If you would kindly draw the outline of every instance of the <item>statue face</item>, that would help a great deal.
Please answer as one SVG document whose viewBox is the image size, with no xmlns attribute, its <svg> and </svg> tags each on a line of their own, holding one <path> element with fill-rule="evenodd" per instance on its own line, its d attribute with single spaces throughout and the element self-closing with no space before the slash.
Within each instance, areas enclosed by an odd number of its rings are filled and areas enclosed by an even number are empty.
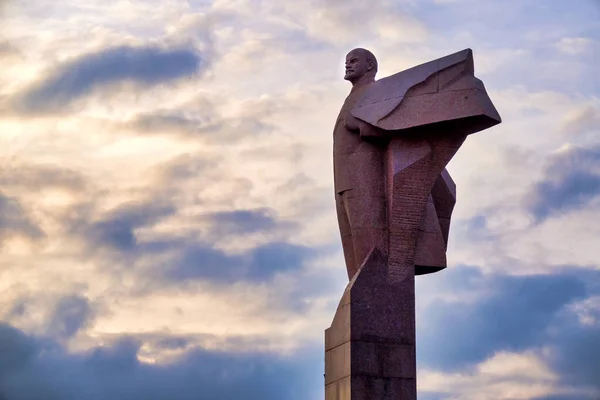
<svg viewBox="0 0 600 400">
<path fill-rule="evenodd" d="M 352 82 L 357 80 L 373 68 L 370 62 L 368 61 L 367 56 L 364 52 L 356 50 L 352 50 L 346 57 L 345 68 L 345 74 L 344 79 Z"/>
</svg>

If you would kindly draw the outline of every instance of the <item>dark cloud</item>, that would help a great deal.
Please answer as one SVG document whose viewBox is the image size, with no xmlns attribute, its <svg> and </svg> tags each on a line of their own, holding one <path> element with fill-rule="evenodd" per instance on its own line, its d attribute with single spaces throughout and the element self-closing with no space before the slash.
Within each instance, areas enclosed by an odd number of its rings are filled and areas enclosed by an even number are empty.
<svg viewBox="0 0 600 400">
<path fill-rule="evenodd" d="M 73 101 L 87 95 L 96 87 L 118 82 L 128 81 L 147 86 L 152 86 L 192 75 L 198 72 L 204 60 L 200 56 L 194 49 L 167 49 L 156 46 L 136 47 L 121 46 L 83 55 L 74 60 L 66 62 L 59 66 L 42 81 L 34 85 L 25 93 L 15 100 L 15 107 L 17 111 L 38 113 L 59 111 L 63 109 Z"/>
<path fill-rule="evenodd" d="M 284 221 L 279 221 L 276 216 L 274 210 L 266 208 L 251 210 L 239 210 L 216 212 L 204 216 L 212 225 L 212 233 L 219 237 L 225 237 L 228 235 L 240 235 L 268 231 L 272 231 L 276 229 L 283 229 L 296 227 L 296 224 Z"/>
<path fill-rule="evenodd" d="M 139 367 L 140 363 L 137 357 L 139 351 L 142 343 L 134 338 L 130 337 L 123 337 L 110 346 L 98 347 L 92 350 L 86 358 L 85 361 L 89 368 L 98 373 L 104 373 L 121 372 L 126 373 Z"/>
<path fill-rule="evenodd" d="M 142 343 L 150 349 L 159 351 L 166 350 L 183 350 L 187 351 L 196 348 L 203 348 L 204 346 L 225 348 L 231 351 L 245 351 L 248 349 L 266 349 L 272 347 L 273 341 L 268 337 L 260 334 L 244 335 L 231 335 L 225 336 L 203 333 L 184 334 L 174 333 L 168 330 L 160 330 L 158 331 L 147 331 L 143 333 L 128 334 L 127 337 L 136 342 Z M 122 336 L 118 334 L 114 335 L 103 335 L 103 341 L 107 342 L 111 342 Z"/>
<path fill-rule="evenodd" d="M 256 280 L 260 280 L 272 275 L 277 272 L 284 272 L 290 270 L 295 270 L 300 268 L 305 260 L 316 253 L 315 249 L 303 246 L 298 246 L 283 242 L 274 242 L 253 249 L 252 253 L 252 261 L 248 273 L 249 278 Z"/>
<path fill-rule="evenodd" d="M 170 109 L 160 109 L 149 112 L 137 114 L 132 119 L 125 123 L 126 127 L 141 135 L 154 134 L 174 134 L 184 136 L 190 136 L 196 138 L 200 136 L 213 136 L 220 137 L 225 136 L 221 133 L 225 128 L 226 123 L 220 115 L 217 109 L 216 104 L 225 100 L 217 98 L 217 94 L 210 97 L 196 96 L 193 100 L 183 104 L 178 104 L 176 108 Z"/>
<path fill-rule="evenodd" d="M 460 219 L 456 221 L 452 220 L 452 229 L 455 233 L 456 237 L 469 242 L 474 243 L 491 242 L 496 239 L 494 233 L 489 230 L 487 217 L 483 215 L 476 215 L 467 219 Z"/>
<path fill-rule="evenodd" d="M 546 219 L 554 215 L 579 209 L 589 204 L 600 196 L 600 146 L 586 148 L 572 148 L 556 155 L 551 158 L 544 174 L 544 178 L 533 187 L 526 199 L 526 204 L 529 210 L 538 222 Z"/>
<path fill-rule="evenodd" d="M 178 337 L 166 337 L 168 338 L 163 338 L 156 343 L 157 347 L 163 349 L 183 349 L 189 346 L 189 342 L 186 338 Z"/>
<path fill-rule="evenodd" d="M 196 139 L 200 137 L 212 143 L 225 143 L 230 144 L 234 142 L 249 141 L 254 141 L 258 135 L 266 135 L 276 132 L 276 126 L 265 121 L 264 116 L 256 115 L 251 115 L 240 117 L 223 117 L 215 111 L 213 115 L 186 115 L 184 111 L 158 111 L 154 113 L 142 113 L 126 123 L 125 127 L 141 135 L 155 134 L 177 135 L 183 137 L 192 137 Z"/>
<path fill-rule="evenodd" d="M 127 203 L 116 208 L 99 214 L 95 202 L 74 207 L 68 215 L 67 229 L 73 237 L 84 240 L 90 252 L 106 251 L 114 266 L 125 262 L 134 269 L 137 261 L 143 259 L 149 262 L 139 263 L 150 269 L 143 271 L 156 279 L 166 278 L 176 283 L 188 279 L 195 279 L 226 283 L 246 280 L 257 282 L 267 281 L 280 272 L 301 270 L 303 263 L 323 250 L 288 243 L 285 236 L 298 227 L 297 223 L 280 218 L 273 209 L 265 208 L 208 212 L 188 217 L 189 222 L 198 225 L 196 229 L 178 234 L 160 233 L 140 241 L 136 231 L 141 228 L 150 228 L 159 222 L 176 214 L 177 210 L 174 204 L 179 192 L 174 183 L 189 179 L 202 179 L 214 169 L 212 162 L 185 157 L 163 169 L 161 179 L 175 186 L 169 194 L 161 188 L 159 193 L 152 192 L 147 196 L 153 200 Z M 229 254 L 219 249 L 222 242 L 241 239 L 248 234 L 266 235 L 278 238 L 269 240 L 266 244 L 251 248 L 239 254 Z"/>
<path fill-rule="evenodd" d="M 305 262 L 327 250 L 288 243 L 285 238 L 290 231 L 297 228 L 297 224 L 279 218 L 274 210 L 266 208 L 212 212 L 189 217 L 199 226 L 194 231 L 177 234 L 158 234 L 140 241 L 136 232 L 139 228 L 150 228 L 157 223 L 175 214 L 177 210 L 169 201 L 158 200 L 145 202 L 128 203 L 97 216 L 94 202 L 73 210 L 71 219 L 67 221 L 67 228 L 72 236 L 84 240 L 90 252 L 105 251 L 112 265 L 121 265 L 125 263 L 131 268 L 136 268 L 136 262 L 143 259 L 148 261 L 139 264 L 145 280 L 156 281 L 179 283 L 188 279 L 227 283 L 242 281 L 261 282 L 268 281 L 279 273 L 301 270 Z M 278 237 L 275 239 L 237 254 L 230 254 L 220 249 L 220 244 L 227 241 L 238 240 L 249 234 L 261 234 Z M 206 167 L 202 165 L 178 164 L 171 169 L 168 175 L 183 177 L 194 177 L 197 170 Z"/>
<path fill-rule="evenodd" d="M 0 60 L 7 61 L 20 59 L 22 56 L 21 52 L 13 46 L 10 42 L 6 41 L 0 41 Z M 2 11 L 2 4 L 0 0 L 0 18 Z"/>
<path fill-rule="evenodd" d="M 236 400 L 241 398 L 301 400 L 318 396 L 322 391 L 322 371 L 313 367 L 322 363 L 321 348 L 300 352 L 289 358 L 263 353 L 230 353 L 197 349 L 168 364 L 147 364 L 139 362 L 137 356 L 142 343 L 135 339 L 124 337 L 107 346 L 94 348 L 84 354 L 70 354 L 57 343 L 43 341 L 4 324 L 0 324 L 0 398 L 4 400 L 38 399 L 53 400 L 107 399 L 118 400 L 144 399 L 151 400 L 171 399 L 176 400 Z"/>
<path fill-rule="evenodd" d="M 11 235 L 21 235 L 33 239 L 38 239 L 44 236 L 44 232 L 31 221 L 17 200 L 6 196 L 0 193 L 0 241 L 4 238 Z"/>
<path fill-rule="evenodd" d="M 318 249 L 294 245 L 284 242 L 276 242 L 260 246 L 240 254 L 231 255 L 219 250 L 208 244 L 196 243 L 190 244 L 177 251 L 174 259 L 168 262 L 163 273 L 171 280 L 180 281 L 190 279 L 197 279 L 228 283 L 245 280 L 255 282 L 267 281 L 277 273 L 296 270 L 300 269 L 305 261 L 318 254 Z"/>
<path fill-rule="evenodd" d="M 430 300 L 417 316 L 417 336 L 419 362 L 424 366 L 449 371 L 467 369 L 501 351 L 522 352 L 526 350 L 538 351 L 540 356 L 557 372 L 565 384 L 574 387 L 592 386 L 600 391 L 600 320 L 594 324 L 582 324 L 571 310 L 570 305 L 600 293 L 600 270 L 566 267 L 554 274 L 542 275 L 513 276 L 494 274 L 484 275 L 476 268 L 459 267 L 447 269 L 433 277 L 426 277 L 428 283 L 417 280 L 418 288 L 428 284 L 439 293 L 451 293 L 458 298 L 472 297 L 473 301 L 449 301 L 438 298 Z M 548 353 L 539 351 L 543 348 L 552 350 Z"/>
<path fill-rule="evenodd" d="M 79 172 L 52 164 L 18 164 L 3 168 L 0 172 L 0 186 L 5 187 L 13 187 L 21 189 L 37 190 L 45 188 L 60 188 L 75 192 L 84 190 L 86 186 L 86 181 L 83 175 Z"/>
<path fill-rule="evenodd" d="M 238 210 L 218 212 L 213 213 L 208 217 L 213 223 L 221 227 L 224 227 L 226 232 L 236 233 L 239 234 L 250 233 L 273 228 L 276 226 L 276 222 L 272 214 L 272 210 L 262 208 L 264 209 L 252 210 Z"/>
<path fill-rule="evenodd" d="M 304 104 L 296 99 L 286 97 L 282 95 L 274 96 L 264 96 L 243 101 L 234 116 L 222 113 L 223 105 L 232 102 L 230 98 L 220 93 L 213 93 L 209 95 L 199 95 L 184 103 L 177 104 L 175 108 L 162 108 L 137 114 L 129 120 L 122 122 L 123 131 L 143 135 L 177 135 L 184 138 L 203 139 L 209 143 L 228 144 L 244 142 L 253 144 L 258 157 L 263 161 L 266 153 L 270 155 L 277 155 L 289 150 L 279 146 L 263 145 L 265 136 L 276 134 L 280 131 L 279 126 L 273 121 L 273 117 L 297 111 L 302 113 Z"/>
<path fill-rule="evenodd" d="M 596 315 L 596 323 L 582 324 L 571 315 L 565 315 L 555 321 L 550 328 L 550 352 L 547 358 L 551 367 L 558 372 L 565 383 L 584 386 L 591 385 L 597 389 L 600 394 L 600 315 Z"/>
<path fill-rule="evenodd" d="M 175 183 L 190 179 L 206 179 L 208 184 L 213 178 L 217 177 L 210 173 L 218 173 L 220 165 L 221 159 L 203 154 L 199 156 L 191 154 L 186 154 L 175 158 L 163 164 L 158 167 L 158 173 L 162 179 L 162 183 L 166 185 Z M 221 175 L 217 176 L 222 179 Z M 175 187 L 171 188 L 168 189 L 175 189 Z"/>
<path fill-rule="evenodd" d="M 73 220 L 71 229 L 72 233 L 83 236 L 91 247 L 96 248 L 102 248 L 116 250 L 120 252 L 127 252 L 135 250 L 137 242 L 137 238 L 135 233 L 135 229 L 147 226 L 151 226 L 163 218 L 173 214 L 175 210 L 173 206 L 159 202 L 148 202 L 144 203 L 137 203 L 127 204 L 107 213 L 101 218 L 97 220 L 89 221 L 85 219 Z"/>
<path fill-rule="evenodd" d="M 12 327 L 0 322 L 0 379 L 8 374 L 12 371 L 20 369 L 24 367 L 35 357 L 39 350 L 39 346 L 22 332 Z M 0 395 L 3 393 L 0 390 Z"/>
<path fill-rule="evenodd" d="M 544 330 L 553 320 L 562 307 L 575 300 L 585 298 L 585 285 L 578 278 L 548 275 L 522 277 L 498 276 L 491 282 L 481 279 L 479 283 L 489 290 L 488 294 L 473 307 L 457 304 L 441 302 L 427 310 L 428 319 L 431 329 L 422 331 L 421 341 L 429 344 L 421 353 L 424 362 L 438 368 L 448 369 L 467 366 L 484 360 L 500 350 L 519 351 L 537 345 L 544 336 Z M 435 331 L 436 327 L 444 326 L 443 341 Z M 455 269 L 450 274 L 463 273 Z"/>
<path fill-rule="evenodd" d="M 212 152 L 190 153 L 179 156 L 156 166 L 152 172 L 156 179 L 150 194 L 151 198 L 162 198 L 174 203 L 187 203 L 191 201 L 193 206 L 205 206 L 210 209 L 219 208 L 237 208 L 239 198 L 250 198 L 253 187 L 252 181 L 244 177 L 233 177 L 224 173 L 223 158 L 222 154 Z M 199 223 L 204 222 L 198 219 Z"/>
<path fill-rule="evenodd" d="M 531 400 L 596 400 L 599 398 L 593 394 L 587 395 L 580 393 L 574 394 L 553 394 L 546 396 L 531 398 Z"/>
<path fill-rule="evenodd" d="M 13 317 L 21 317 L 25 315 L 27 310 L 28 304 L 28 299 L 21 298 L 14 302 L 9 311 L 7 315 L 9 319 Z"/>
<path fill-rule="evenodd" d="M 169 261 L 162 272 L 170 279 L 178 281 L 190 279 L 202 279 L 222 281 L 234 281 L 243 280 L 245 273 L 243 267 L 246 262 L 242 256 L 234 255 L 229 255 L 222 251 L 214 248 L 210 244 L 195 243 L 183 246 L 176 253 L 175 260 Z"/>
<path fill-rule="evenodd" d="M 54 308 L 49 329 L 53 336 L 63 338 L 69 338 L 75 335 L 81 329 L 87 326 L 93 319 L 94 313 L 87 299 L 80 296 L 74 295 L 72 296 L 64 297 L 60 299 Z"/>
</svg>

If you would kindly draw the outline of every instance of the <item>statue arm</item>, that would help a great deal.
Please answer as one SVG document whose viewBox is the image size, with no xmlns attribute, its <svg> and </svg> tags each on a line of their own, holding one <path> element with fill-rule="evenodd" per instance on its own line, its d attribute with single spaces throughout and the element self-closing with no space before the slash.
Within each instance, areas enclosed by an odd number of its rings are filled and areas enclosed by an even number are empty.
<svg viewBox="0 0 600 400">
<path fill-rule="evenodd" d="M 387 141 L 392 137 L 389 133 L 384 130 L 363 121 L 355 117 L 349 112 L 346 118 L 346 126 L 350 131 L 360 135 L 361 139 L 369 141 L 381 143 L 382 142 Z"/>
</svg>

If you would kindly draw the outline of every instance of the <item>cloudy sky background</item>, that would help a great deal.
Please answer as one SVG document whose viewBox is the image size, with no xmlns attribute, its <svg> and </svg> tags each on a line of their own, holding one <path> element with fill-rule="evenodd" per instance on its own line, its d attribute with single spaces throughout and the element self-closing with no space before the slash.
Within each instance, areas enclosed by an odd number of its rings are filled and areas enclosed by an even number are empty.
<svg viewBox="0 0 600 400">
<path fill-rule="evenodd" d="M 448 252 L 449 269 L 417 280 L 419 397 L 424 400 L 513 399 L 556 400 L 600 400 L 600 78 L 600 1 L 485 0 L 161 0 L 0 0 L 0 400 L 259 399 L 314 400 L 323 398 L 323 330 L 328 327 L 346 280 L 334 209 L 331 148 L 333 124 L 350 84 L 342 80 L 344 55 L 353 47 L 369 47 L 379 59 L 381 77 L 468 47 L 474 50 L 476 75 L 484 81 L 504 123 L 468 139 L 448 168 L 459 187 Z"/>
</svg>

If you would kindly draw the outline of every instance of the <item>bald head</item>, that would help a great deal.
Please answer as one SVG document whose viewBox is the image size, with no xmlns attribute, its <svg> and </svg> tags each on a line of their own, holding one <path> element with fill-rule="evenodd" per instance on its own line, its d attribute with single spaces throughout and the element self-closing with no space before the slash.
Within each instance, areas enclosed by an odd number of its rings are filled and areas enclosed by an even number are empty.
<svg viewBox="0 0 600 400">
<path fill-rule="evenodd" d="M 364 82 L 372 82 L 377 72 L 377 61 L 374 55 L 369 50 L 362 48 L 356 48 L 349 52 L 346 57 L 345 68 L 345 74 L 344 79 L 349 81 L 354 85 Z"/>
</svg>

